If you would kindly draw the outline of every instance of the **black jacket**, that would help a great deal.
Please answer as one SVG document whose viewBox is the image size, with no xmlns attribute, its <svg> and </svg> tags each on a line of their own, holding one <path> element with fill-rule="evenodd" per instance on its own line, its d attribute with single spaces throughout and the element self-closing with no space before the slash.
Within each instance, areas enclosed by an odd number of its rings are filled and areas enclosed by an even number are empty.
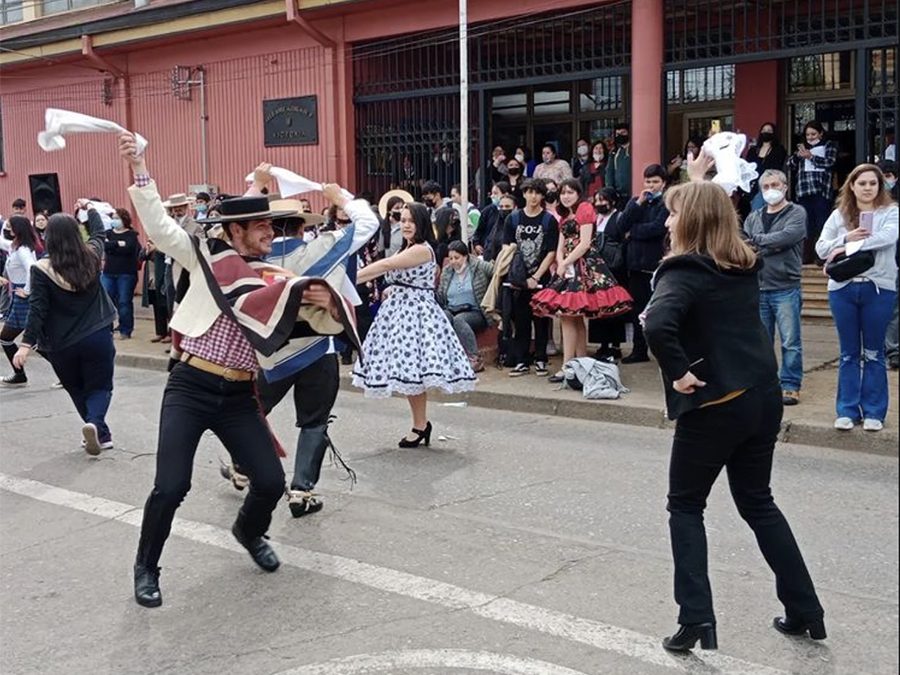
<svg viewBox="0 0 900 675">
<path fill-rule="evenodd" d="M 626 251 L 626 263 L 628 271 L 638 271 L 651 272 L 655 270 L 663 256 L 668 232 L 665 223 L 669 215 L 662 196 L 647 201 L 639 205 L 634 197 L 629 201 L 619 218 L 618 224 L 622 231 L 629 235 Z"/>
<path fill-rule="evenodd" d="M 722 270 L 710 257 L 699 255 L 684 255 L 666 259 L 656 272 L 654 292 L 646 311 L 644 334 L 662 372 L 669 419 L 675 419 L 683 414 L 735 391 L 777 382 L 777 366 L 772 345 L 760 320 L 758 272 L 762 265 L 761 258 L 752 270 Z M 672 387 L 672 382 L 684 376 L 689 370 L 707 385 L 690 395 L 679 394 Z"/>
</svg>

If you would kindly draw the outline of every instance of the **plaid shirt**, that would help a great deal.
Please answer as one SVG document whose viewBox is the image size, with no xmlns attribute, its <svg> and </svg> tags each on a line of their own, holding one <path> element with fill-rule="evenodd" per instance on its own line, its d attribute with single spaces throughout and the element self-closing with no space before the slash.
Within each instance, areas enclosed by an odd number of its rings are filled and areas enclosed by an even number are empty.
<svg viewBox="0 0 900 675">
<path fill-rule="evenodd" d="M 182 338 L 180 348 L 184 352 L 227 368 L 255 372 L 259 367 L 254 349 L 242 332 L 238 324 L 222 313 L 203 336 L 195 338 L 186 336 Z"/>
<path fill-rule="evenodd" d="M 829 200 L 833 198 L 832 175 L 832 168 L 836 160 L 838 148 L 834 143 L 825 142 L 825 157 L 813 156 L 810 161 L 821 171 L 805 171 L 806 161 L 795 154 L 790 157 L 790 165 L 797 178 L 795 197 L 798 199 L 802 197 L 820 195 Z"/>
</svg>

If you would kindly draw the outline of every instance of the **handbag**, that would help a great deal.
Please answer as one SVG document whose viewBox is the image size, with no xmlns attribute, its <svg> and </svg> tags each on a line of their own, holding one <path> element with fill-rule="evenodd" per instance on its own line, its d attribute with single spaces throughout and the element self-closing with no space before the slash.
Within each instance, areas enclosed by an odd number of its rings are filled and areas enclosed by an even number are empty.
<svg viewBox="0 0 900 675">
<path fill-rule="evenodd" d="M 507 276 L 507 282 L 513 286 L 519 288 L 527 288 L 527 282 L 530 275 L 525 260 L 524 256 L 518 249 L 513 255 L 509 268 Z"/>
<path fill-rule="evenodd" d="M 851 255 L 847 256 L 845 252 L 834 257 L 832 261 L 826 264 L 825 271 L 828 277 L 837 282 L 842 282 L 847 281 L 863 274 L 874 266 L 875 262 L 875 256 L 873 251 L 859 251 Z"/>
</svg>

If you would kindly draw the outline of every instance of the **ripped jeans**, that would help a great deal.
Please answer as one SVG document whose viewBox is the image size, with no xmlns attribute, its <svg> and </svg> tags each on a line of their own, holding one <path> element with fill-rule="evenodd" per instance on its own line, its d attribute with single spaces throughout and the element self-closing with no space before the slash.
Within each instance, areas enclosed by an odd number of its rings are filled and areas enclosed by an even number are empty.
<svg viewBox="0 0 900 675">
<path fill-rule="evenodd" d="M 862 419 L 873 419 L 884 421 L 888 408 L 889 391 L 884 349 L 885 334 L 897 299 L 897 291 L 881 289 L 869 281 L 861 283 L 851 282 L 840 289 L 829 292 L 829 302 L 836 326 L 840 345 L 840 359 L 836 405 L 837 417 L 847 417 L 855 421 Z"/>
</svg>

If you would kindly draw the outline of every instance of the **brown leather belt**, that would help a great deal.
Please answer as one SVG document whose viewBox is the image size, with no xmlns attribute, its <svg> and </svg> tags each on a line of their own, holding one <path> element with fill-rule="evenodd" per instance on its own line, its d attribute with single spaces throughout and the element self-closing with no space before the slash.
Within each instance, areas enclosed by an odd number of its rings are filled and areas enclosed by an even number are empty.
<svg viewBox="0 0 900 675">
<path fill-rule="evenodd" d="M 181 358 L 181 362 L 199 370 L 221 377 L 225 380 L 231 382 L 246 382 L 253 381 L 256 376 L 255 371 L 249 371 L 225 367 L 188 353 L 182 353 Z"/>
</svg>

